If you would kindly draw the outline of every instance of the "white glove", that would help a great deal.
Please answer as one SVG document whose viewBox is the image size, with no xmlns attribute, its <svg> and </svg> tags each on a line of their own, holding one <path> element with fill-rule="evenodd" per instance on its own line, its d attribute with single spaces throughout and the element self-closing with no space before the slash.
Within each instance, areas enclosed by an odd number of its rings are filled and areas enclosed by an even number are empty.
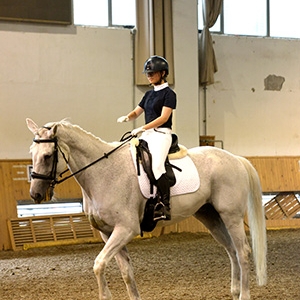
<svg viewBox="0 0 300 300">
<path fill-rule="evenodd" d="M 142 127 L 139 127 L 131 131 L 131 134 L 132 136 L 136 136 L 140 133 L 144 132 L 146 130 Z"/>
<path fill-rule="evenodd" d="M 130 121 L 129 120 L 128 116 L 122 116 L 118 118 L 117 121 L 119 123 L 126 122 Z"/>
</svg>

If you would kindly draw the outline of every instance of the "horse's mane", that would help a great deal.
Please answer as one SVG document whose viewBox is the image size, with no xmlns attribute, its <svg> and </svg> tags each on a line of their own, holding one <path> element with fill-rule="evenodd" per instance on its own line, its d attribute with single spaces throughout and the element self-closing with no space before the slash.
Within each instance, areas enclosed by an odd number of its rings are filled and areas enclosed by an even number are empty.
<svg viewBox="0 0 300 300">
<path fill-rule="evenodd" d="M 79 126 L 79 125 L 72 124 L 69 119 L 70 118 L 65 118 L 60 121 L 56 122 L 50 122 L 45 125 L 45 127 L 52 127 L 56 125 L 67 128 L 72 128 L 79 132 L 83 133 L 93 140 L 96 140 L 102 143 L 109 144 L 115 144 L 115 142 L 109 143 L 98 137 L 92 133 L 87 131 Z"/>
</svg>

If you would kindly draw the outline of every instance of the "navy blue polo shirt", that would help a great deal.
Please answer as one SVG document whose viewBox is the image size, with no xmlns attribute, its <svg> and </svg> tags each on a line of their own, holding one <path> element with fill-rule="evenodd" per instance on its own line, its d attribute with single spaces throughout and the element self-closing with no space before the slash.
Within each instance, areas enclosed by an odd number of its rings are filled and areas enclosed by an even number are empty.
<svg viewBox="0 0 300 300">
<path fill-rule="evenodd" d="M 176 109 L 176 102 L 177 104 L 176 94 L 169 86 L 160 90 L 156 91 L 155 90 L 147 91 L 142 99 L 139 104 L 140 107 L 143 108 L 145 116 L 145 123 L 147 124 L 151 122 L 160 116 L 162 111 L 163 106 L 170 107 L 168 108 Z M 172 128 L 172 113 L 166 123 L 162 124 L 160 127 Z"/>
</svg>

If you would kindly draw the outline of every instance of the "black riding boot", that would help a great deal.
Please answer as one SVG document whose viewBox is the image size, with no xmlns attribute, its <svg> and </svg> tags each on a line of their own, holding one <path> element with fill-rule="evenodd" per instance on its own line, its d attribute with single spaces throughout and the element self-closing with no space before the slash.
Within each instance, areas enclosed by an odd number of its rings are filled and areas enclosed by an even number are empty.
<svg viewBox="0 0 300 300">
<path fill-rule="evenodd" d="M 157 181 L 157 186 L 160 198 L 160 202 L 157 206 L 158 210 L 157 209 L 154 213 L 154 220 L 171 220 L 170 205 L 170 188 L 169 181 L 166 175 L 167 174 L 162 174 L 162 175 Z"/>
</svg>

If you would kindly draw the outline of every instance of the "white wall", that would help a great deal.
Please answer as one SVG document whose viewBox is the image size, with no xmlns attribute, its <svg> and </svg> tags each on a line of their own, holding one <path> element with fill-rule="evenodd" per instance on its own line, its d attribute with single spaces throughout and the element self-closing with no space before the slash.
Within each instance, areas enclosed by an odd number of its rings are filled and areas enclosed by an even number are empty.
<svg viewBox="0 0 300 300">
<path fill-rule="evenodd" d="M 133 37 L 129 29 L 117 29 L 74 27 L 56 27 L 32 25 L 0 23 L 0 134 L 1 140 L 0 159 L 21 159 L 30 157 L 28 152 L 32 137 L 25 124 L 25 118 L 30 117 L 40 125 L 70 116 L 72 122 L 108 141 L 118 140 L 124 132 L 143 123 L 142 118 L 134 124 L 116 124 L 116 118 L 130 111 L 138 102 L 147 88 L 133 86 L 132 45 Z M 215 75 L 216 83 L 207 88 L 207 134 L 223 140 L 225 149 L 240 155 L 299 155 L 300 141 L 298 130 L 300 107 L 300 41 L 213 35 L 214 43 L 219 70 Z M 203 111 L 199 111 L 199 90 L 201 106 L 203 108 L 203 92 L 198 84 L 198 61 L 197 0 L 173 0 L 173 4 L 175 85 L 173 87 L 178 97 L 178 106 L 175 116 L 175 129 L 181 143 L 189 147 L 198 146 L 199 134 L 203 134 Z M 264 79 L 271 74 L 285 77 L 282 91 L 264 91 Z"/>
<path fill-rule="evenodd" d="M 214 47 L 217 58 L 219 71 L 215 75 L 215 85 L 208 86 L 207 97 L 207 134 L 223 140 L 225 149 L 237 154 L 259 156 L 268 155 L 272 156 L 287 155 L 300 155 L 300 40 L 276 39 L 213 35 Z M 272 74 L 286 78 L 281 91 L 264 90 L 264 79 Z"/>
<path fill-rule="evenodd" d="M 28 130 L 25 123 L 25 118 L 29 117 L 36 121 L 40 126 L 50 121 L 58 121 L 66 117 L 70 117 L 71 121 L 90 131 L 106 140 L 118 140 L 128 127 L 116 127 L 116 118 L 126 110 L 132 107 L 133 95 L 132 72 L 132 38 L 129 30 L 79 27 L 66 30 L 48 27 L 28 25 L 16 26 L 2 24 L 0 28 L 0 103 L 1 107 L 0 120 L 0 134 L 1 138 L 0 159 L 29 157 L 28 151 L 33 136 Z"/>
</svg>

